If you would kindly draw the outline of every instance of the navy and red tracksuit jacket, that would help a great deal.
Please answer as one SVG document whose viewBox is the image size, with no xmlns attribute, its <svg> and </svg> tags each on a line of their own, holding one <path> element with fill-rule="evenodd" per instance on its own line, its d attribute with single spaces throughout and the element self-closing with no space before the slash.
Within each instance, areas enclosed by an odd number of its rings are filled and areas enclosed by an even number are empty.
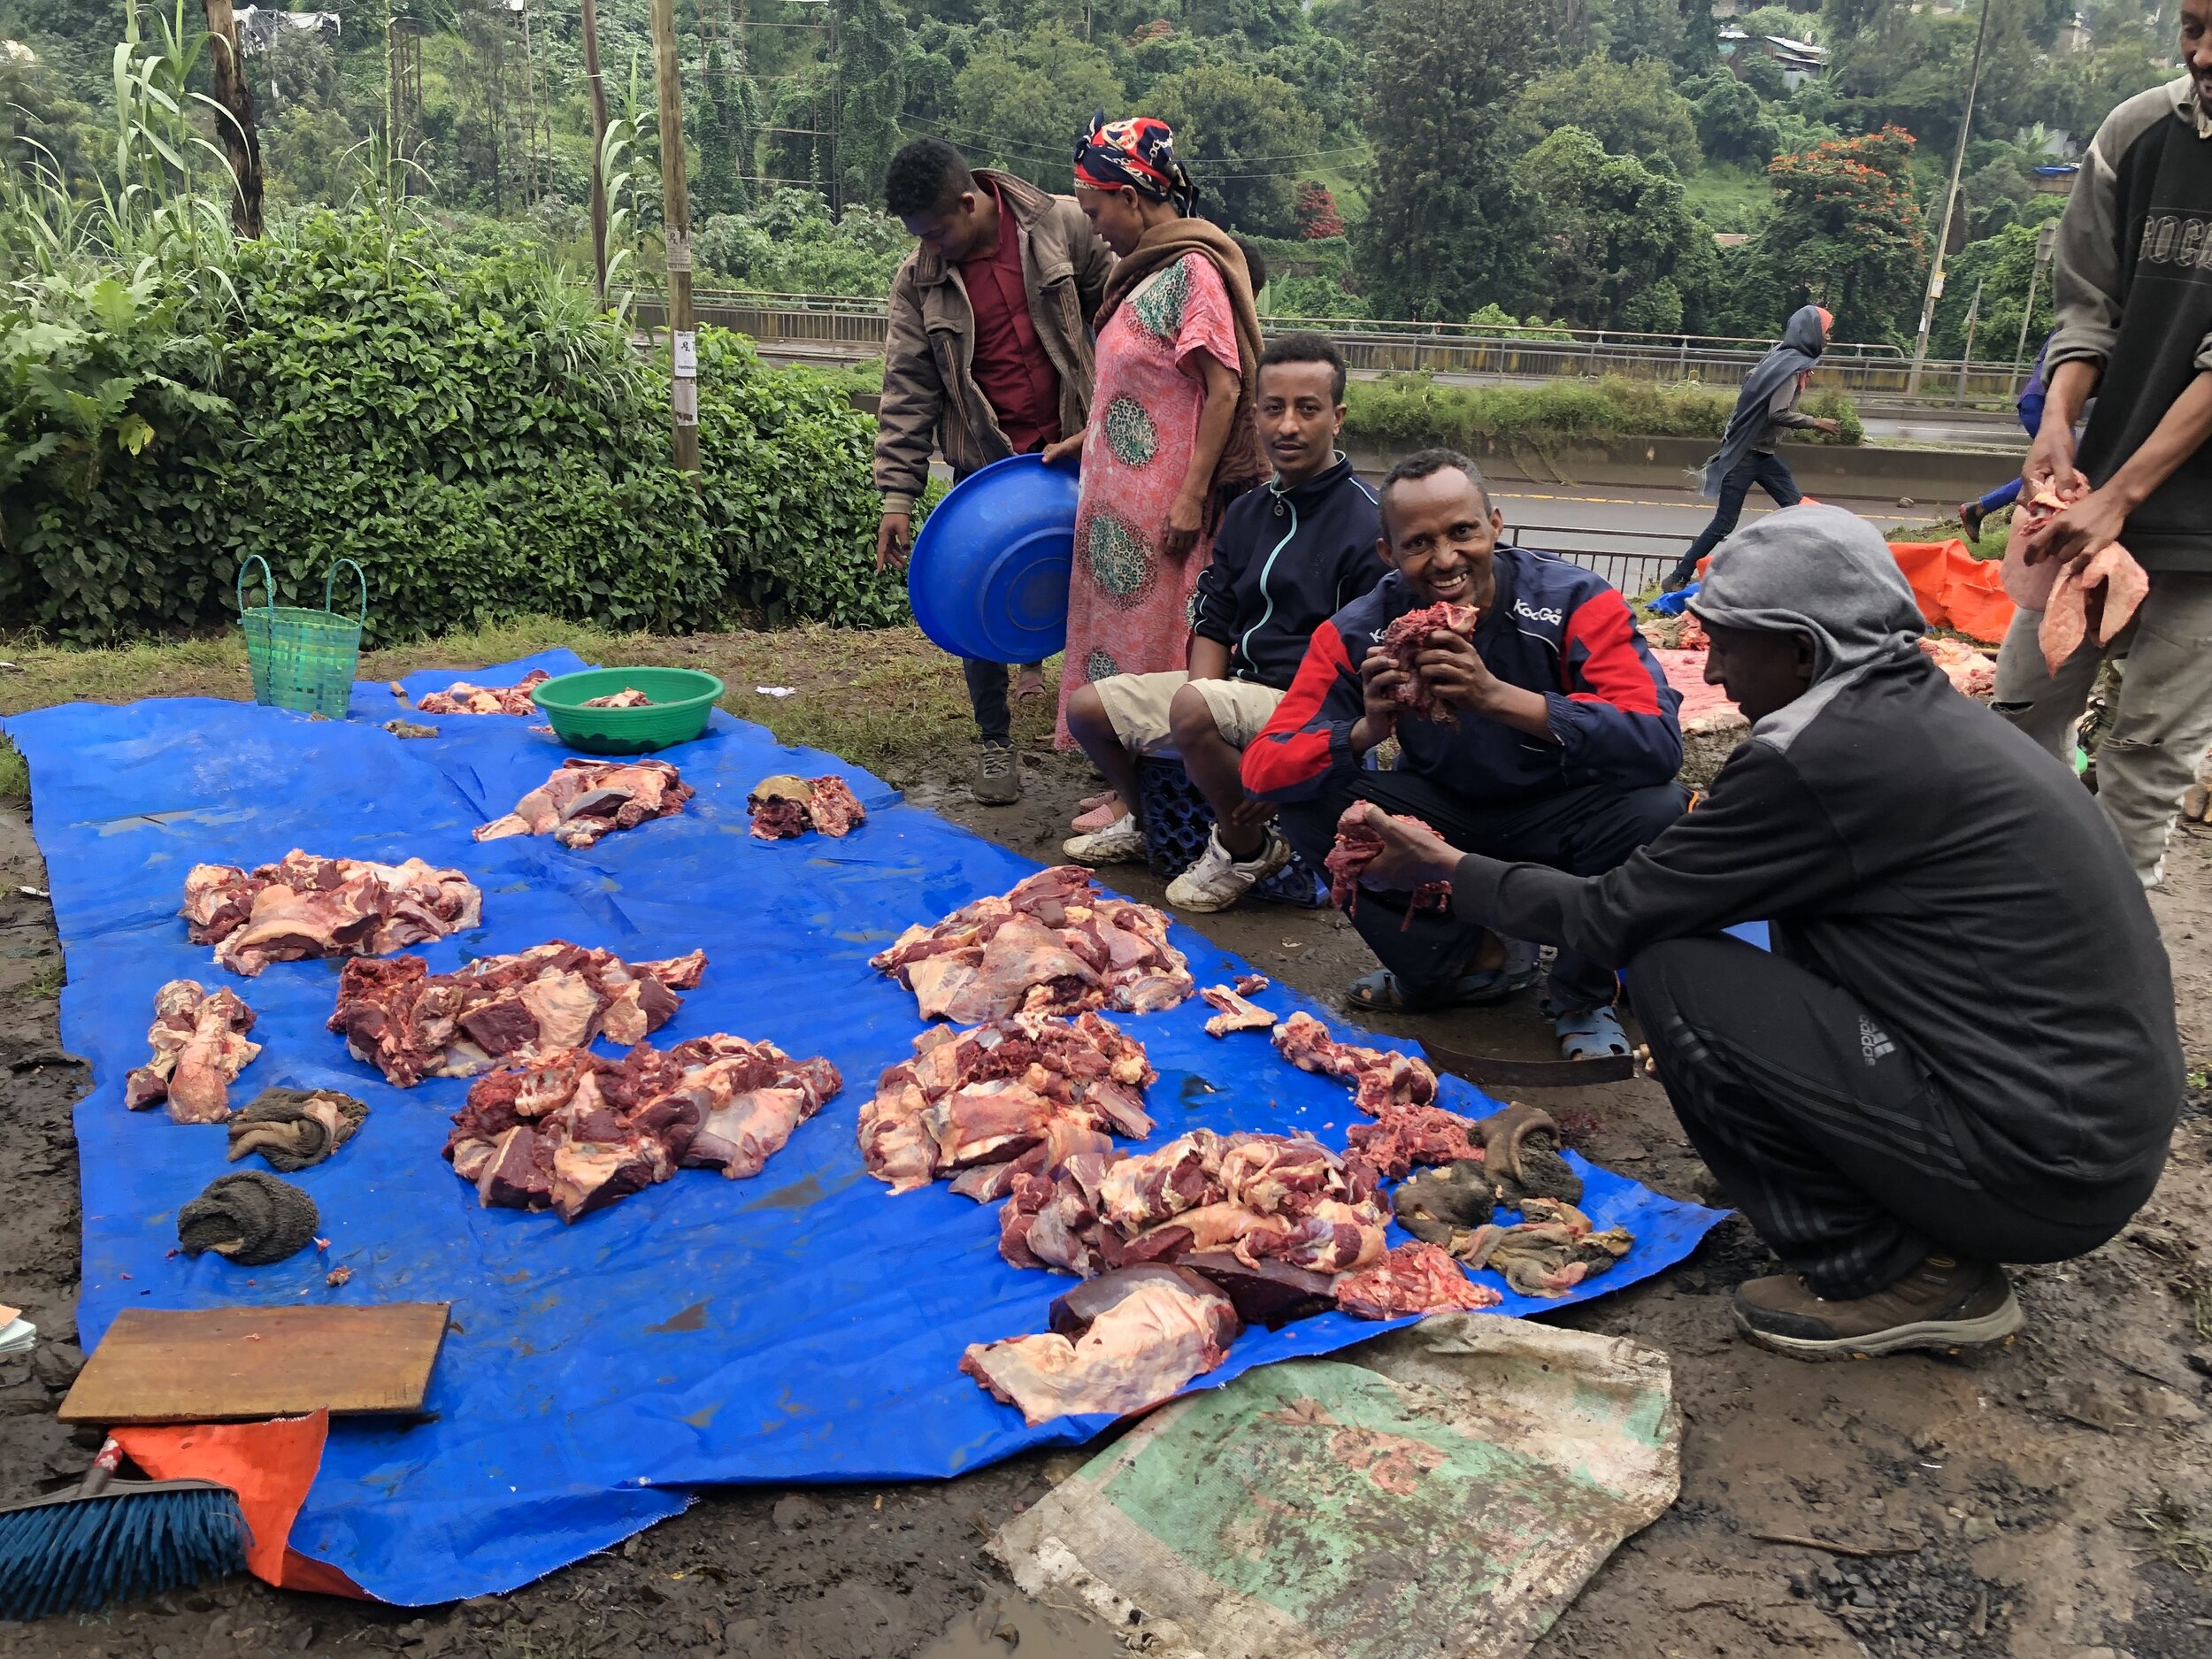
<svg viewBox="0 0 2212 1659">
<path fill-rule="evenodd" d="M 1587 568 L 1541 553 L 1501 545 L 1493 553 L 1496 594 L 1472 641 L 1494 676 L 1547 697 L 1553 742 L 1540 740 L 1489 719 L 1463 715 L 1456 726 L 1409 716 L 1397 722 L 1400 770 L 1425 775 L 1454 793 L 1485 801 L 1527 799 L 1590 784 L 1623 790 L 1667 782 L 1681 766 L 1680 695 L 1668 684 L 1618 591 Z M 1351 751 L 1349 735 L 1364 708 L 1359 666 L 1390 623 L 1424 603 L 1395 571 L 1315 631 L 1290 691 L 1242 761 L 1243 785 L 1255 795 L 1284 802 L 1306 800 L 1352 784 L 1363 757 Z"/>
</svg>

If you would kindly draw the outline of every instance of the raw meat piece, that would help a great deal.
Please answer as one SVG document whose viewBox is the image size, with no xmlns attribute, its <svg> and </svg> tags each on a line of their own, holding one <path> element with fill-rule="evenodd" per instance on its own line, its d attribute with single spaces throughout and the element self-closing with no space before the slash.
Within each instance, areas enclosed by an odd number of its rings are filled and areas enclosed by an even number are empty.
<svg viewBox="0 0 2212 1659">
<path fill-rule="evenodd" d="M 1437 723 L 1457 725 L 1456 712 L 1436 699 L 1434 692 L 1415 668 L 1416 657 L 1429 646 L 1430 635 L 1441 630 L 1471 638 L 1481 617 L 1479 607 L 1436 604 L 1405 614 L 1386 626 L 1378 644 L 1390 654 L 1408 678 L 1394 692 L 1394 700 L 1414 714 Z"/>
<path fill-rule="evenodd" d="M 626 687 L 622 691 L 587 700 L 579 706 L 585 708 L 602 709 L 623 709 L 652 706 L 651 700 L 648 695 L 634 688 Z"/>
<path fill-rule="evenodd" d="M 915 926 L 870 963 L 915 992 L 923 1018 L 942 1016 L 964 1023 L 1003 1018 L 1014 1013 L 1067 1014 L 1107 1007 L 1136 1013 L 1159 1011 L 1185 1001 L 1196 989 L 1185 958 L 1167 940 L 1168 918 L 1151 907 L 1105 896 L 1080 866 L 1056 866 L 1033 875 L 1005 895 L 980 897 L 932 926 Z"/>
<path fill-rule="evenodd" d="M 1481 1148 L 1470 1139 L 1471 1121 L 1436 1106 L 1386 1106 L 1374 1124 L 1353 1124 L 1348 1131 L 1348 1158 L 1365 1164 L 1379 1179 L 1402 1179 L 1414 1167 L 1481 1158 Z"/>
<path fill-rule="evenodd" d="M 1002 1402 L 1018 1406 L 1030 1425 L 1079 1413 L 1131 1413 L 1156 1405 L 1221 1363 L 1240 1327 L 1230 1299 L 1209 1286 L 1198 1289 L 1182 1277 L 1143 1268 L 1130 1270 L 1118 1287 L 1100 1283 L 1097 1311 L 1076 1338 L 1053 1332 L 967 1348 L 960 1367 Z"/>
<path fill-rule="evenodd" d="M 751 833 L 757 838 L 769 841 L 795 838 L 810 827 L 833 838 L 841 838 L 866 819 L 864 806 L 841 777 L 831 775 L 810 780 L 788 774 L 765 779 L 749 793 L 748 804 L 753 814 Z"/>
<path fill-rule="evenodd" d="M 774 1046 L 719 1033 L 687 1041 L 664 1053 L 639 1043 L 618 1063 L 579 1048 L 551 1052 L 525 1067 L 492 1073 L 473 1085 L 449 1136 L 445 1154 L 458 1175 L 474 1184 L 483 1206 L 552 1210 L 568 1223 L 685 1168 L 718 1169 L 728 1179 L 750 1178 L 842 1085 L 836 1069 L 824 1058 L 795 1062 Z"/>
<path fill-rule="evenodd" d="M 1131 1236 L 1217 1197 L 1218 1138 L 1205 1131 L 1179 1138 L 1152 1153 L 1124 1156 L 1115 1163 L 1099 1185 L 1101 1217 Z"/>
<path fill-rule="evenodd" d="M 1041 1176 L 1076 1152 L 1109 1150 L 1111 1133 L 1142 1139 L 1152 1132 L 1141 1092 L 1157 1079 L 1140 1044 L 1095 1012 L 1070 1020 L 1034 1014 L 1018 1015 L 957 1033 L 936 1028 L 915 1039 L 915 1056 L 882 1072 L 874 1097 L 859 1114 L 858 1135 L 865 1168 L 900 1194 L 928 1185 L 936 1176 L 970 1166 L 995 1167 L 1027 1159 L 1041 1144 L 1056 1149 L 1051 1161 L 1033 1166 Z M 1014 1171 L 1001 1178 L 979 1175 L 959 1189 L 981 1199 L 1009 1191 Z"/>
<path fill-rule="evenodd" d="M 1267 1259 L 1250 1265 L 1227 1252 L 1199 1252 L 1179 1256 L 1177 1266 L 1202 1274 L 1228 1295 L 1245 1325 L 1260 1325 L 1272 1330 L 1295 1320 L 1333 1310 L 1337 1306 L 1332 1277 Z"/>
<path fill-rule="evenodd" d="M 949 1183 L 949 1190 L 980 1202 L 994 1202 L 1008 1195 L 1017 1175 L 1050 1177 L 1075 1154 L 1109 1154 L 1114 1150 L 1112 1140 L 1105 1133 L 1082 1126 L 1069 1118 L 1056 1117 L 1047 1125 L 1041 1143 L 1008 1162 L 978 1165 L 963 1171 Z"/>
<path fill-rule="evenodd" d="M 1996 664 L 1993 658 L 1955 640 L 1924 635 L 1918 642 L 1921 651 L 1933 659 L 1945 673 L 1955 689 L 1967 695 L 1985 698 L 1993 694 Z"/>
<path fill-rule="evenodd" d="M 1331 902 L 1349 915 L 1355 913 L 1362 874 L 1385 848 L 1382 837 L 1368 822 L 1369 803 L 1354 801 L 1340 817 L 1333 845 L 1324 864 L 1331 878 Z M 1423 910 L 1449 911 L 1451 904 L 1451 883 L 1445 880 L 1421 883 L 1411 894 L 1402 931 L 1409 927 L 1413 915 Z M 1393 817 L 1433 833 L 1432 827 L 1414 816 L 1400 814 Z"/>
<path fill-rule="evenodd" d="M 1429 1104 L 1437 1093 L 1435 1075 L 1425 1064 L 1396 1051 L 1379 1050 L 1333 1041 L 1320 1020 L 1299 1011 L 1276 1027 L 1273 1041 L 1283 1056 L 1302 1070 L 1340 1078 L 1352 1084 L 1356 1106 L 1371 1116 L 1380 1116 L 1387 1107 Z"/>
<path fill-rule="evenodd" d="M 147 1034 L 154 1050 L 150 1063 L 128 1073 L 126 1082 L 126 1106 L 141 1110 L 165 1099 L 173 1120 L 180 1124 L 221 1123 L 231 1117 L 227 1087 L 262 1049 L 244 1035 L 255 1024 L 255 1013 L 227 988 L 210 993 L 196 981 L 180 979 L 165 982 L 156 994 L 154 1021 Z"/>
<path fill-rule="evenodd" d="M 426 1076 L 468 1077 L 566 1048 L 580 1048 L 602 1033 L 618 1044 L 634 1045 L 665 1022 L 681 1004 L 674 992 L 695 988 L 705 964 L 703 951 L 665 961 L 627 963 L 610 952 L 556 941 L 514 955 L 481 957 L 450 974 L 432 975 L 420 957 L 349 961 L 344 967 L 329 1028 L 344 1034 L 354 1057 L 377 1065 L 394 1086 L 408 1087 Z"/>
<path fill-rule="evenodd" d="M 1263 993 L 1270 988 L 1271 982 L 1267 976 L 1257 973 L 1248 973 L 1242 976 L 1235 982 L 1234 989 L 1240 995 L 1249 997 Z"/>
<path fill-rule="evenodd" d="M 1345 1312 L 1362 1318 L 1384 1319 L 1405 1314 L 1458 1310 L 1478 1310 L 1497 1305 L 1503 1298 L 1495 1289 L 1471 1282 L 1453 1258 L 1433 1244 L 1417 1241 L 1396 1247 L 1363 1271 L 1340 1278 L 1334 1287 L 1338 1304 Z"/>
<path fill-rule="evenodd" d="M 435 868 L 415 857 L 396 865 L 344 858 L 322 858 L 295 849 L 281 861 L 248 872 L 236 866 L 200 864 L 188 872 L 182 910 L 192 942 L 215 945 L 215 962 L 246 977 L 257 976 L 269 963 L 336 956 L 376 956 L 472 928 L 480 921 L 481 893 L 459 870 Z"/>
<path fill-rule="evenodd" d="M 479 842 L 518 835 L 552 834 L 558 845 L 586 849 L 608 833 L 680 812 L 694 794 L 672 764 L 657 760 L 612 761 L 571 757 L 553 772 L 545 783 L 524 795 L 511 812 L 476 828 L 472 835 Z"/>
<path fill-rule="evenodd" d="M 2108 646 L 2131 618 L 2148 591 L 2148 576 L 2124 548 L 2116 542 L 2087 556 L 2070 561 L 2057 572 L 2037 634 L 2049 672 L 2055 675 L 2088 639 Z"/>
<path fill-rule="evenodd" d="M 1277 1023 L 1276 1017 L 1269 1011 L 1248 1002 L 1240 993 L 1226 986 L 1203 987 L 1201 994 L 1208 1004 L 1219 1011 L 1206 1020 L 1205 1028 L 1209 1034 L 1224 1038 L 1232 1031 L 1271 1030 Z"/>
<path fill-rule="evenodd" d="M 444 715 L 488 714 L 528 715 L 537 711 L 530 692 L 553 677 L 544 670 L 533 670 L 512 687 L 493 688 L 480 687 L 458 680 L 443 691 L 426 694 L 416 706 L 419 711 Z"/>
<path fill-rule="evenodd" d="M 1549 1298 L 1563 1295 L 1594 1274 L 1603 1272 L 1633 1248 L 1633 1236 L 1619 1226 L 1597 1232 L 1589 1218 L 1571 1203 L 1531 1196 L 1521 1202 L 1525 1223 L 1511 1227 L 1486 1229 L 1482 1239 L 1459 1254 L 1472 1268 L 1486 1266 L 1501 1273 L 1513 1290 L 1521 1294 Z"/>
</svg>

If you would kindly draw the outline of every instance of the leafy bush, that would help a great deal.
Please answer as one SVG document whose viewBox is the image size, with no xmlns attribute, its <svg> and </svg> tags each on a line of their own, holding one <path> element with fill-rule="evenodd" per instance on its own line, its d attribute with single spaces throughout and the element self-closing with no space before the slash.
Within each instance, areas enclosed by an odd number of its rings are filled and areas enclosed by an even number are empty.
<svg viewBox="0 0 2212 1659">
<path fill-rule="evenodd" d="M 368 574 L 372 640 L 396 641 L 529 613 L 664 632 L 707 626 L 740 615 L 877 626 L 904 615 L 903 588 L 873 571 L 869 424 L 836 392 L 807 375 L 764 368 L 745 342 L 706 330 L 701 348 L 702 478 L 695 487 L 671 467 L 666 371 L 637 360 L 624 327 L 530 257 L 506 250 L 472 257 L 373 214 L 306 218 L 290 234 L 239 247 L 233 269 L 238 314 L 213 361 L 174 365 L 162 353 L 160 276 L 144 278 L 127 313 L 113 294 L 49 293 L 0 314 L 0 480 L 9 477 L 0 562 L 0 621 L 81 642 L 108 641 L 222 621 L 240 563 L 259 553 L 274 570 L 280 602 L 319 604 L 329 563 L 350 557 Z M 58 368 L 96 388 L 129 386 L 103 429 L 73 429 L 82 403 L 42 392 Z"/>
</svg>

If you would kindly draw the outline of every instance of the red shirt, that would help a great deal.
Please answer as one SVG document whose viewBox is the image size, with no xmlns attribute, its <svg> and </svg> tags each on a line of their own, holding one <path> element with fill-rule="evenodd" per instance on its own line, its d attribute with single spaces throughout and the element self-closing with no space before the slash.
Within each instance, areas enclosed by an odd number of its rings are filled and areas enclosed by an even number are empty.
<svg viewBox="0 0 2212 1659">
<path fill-rule="evenodd" d="M 1060 385 L 1058 373 L 1042 348 L 1029 311 L 1018 226 L 994 186 L 999 218 L 997 246 L 991 255 L 972 257 L 959 265 L 974 317 L 972 373 L 994 411 L 1014 452 L 1026 453 L 1059 439 Z"/>
</svg>

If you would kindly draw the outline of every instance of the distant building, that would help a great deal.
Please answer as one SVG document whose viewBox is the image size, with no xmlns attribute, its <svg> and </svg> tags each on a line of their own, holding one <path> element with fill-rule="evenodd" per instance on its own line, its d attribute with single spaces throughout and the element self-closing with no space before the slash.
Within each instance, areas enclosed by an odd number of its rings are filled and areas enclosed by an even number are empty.
<svg viewBox="0 0 2212 1659">
<path fill-rule="evenodd" d="M 30 64 L 37 61 L 36 53 L 27 44 L 18 40 L 0 40 L 0 59 L 12 63 Z"/>
<path fill-rule="evenodd" d="M 2079 170 L 2078 163 L 2036 165 L 2032 170 L 2035 176 L 2034 188 L 2038 194 L 2069 196 Z"/>
<path fill-rule="evenodd" d="M 1748 233 L 1714 232 L 1711 238 L 1717 247 L 1726 248 L 1742 245 L 1751 239 Z"/>
<path fill-rule="evenodd" d="M 252 56 L 268 49 L 281 30 L 289 29 L 311 33 L 334 45 L 341 34 L 341 15 L 334 12 L 288 12 L 267 7 L 244 6 L 234 12 L 242 52 Z"/>
<path fill-rule="evenodd" d="M 1755 56 L 1771 58 L 1782 69 L 1786 85 L 1793 89 L 1808 80 L 1825 73 L 1831 59 L 1830 50 L 1816 43 L 1774 35 L 1752 36 L 1740 27 L 1732 25 L 1718 31 L 1718 51 L 1733 73 L 1740 76 L 1745 64 Z"/>
<path fill-rule="evenodd" d="M 2077 12 L 2069 23 L 2060 28 L 2055 35 L 2054 45 L 2058 51 L 2069 53 L 2089 51 L 2093 44 L 2093 33 L 2080 12 Z"/>
</svg>

